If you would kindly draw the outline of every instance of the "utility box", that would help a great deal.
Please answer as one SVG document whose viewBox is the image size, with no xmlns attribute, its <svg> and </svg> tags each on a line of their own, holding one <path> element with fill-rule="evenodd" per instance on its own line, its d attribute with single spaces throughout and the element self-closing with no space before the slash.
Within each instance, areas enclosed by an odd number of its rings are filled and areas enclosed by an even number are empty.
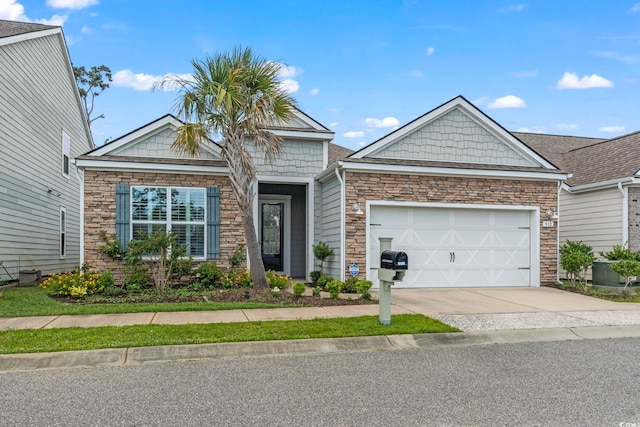
<svg viewBox="0 0 640 427">
<path fill-rule="evenodd" d="M 19 270 L 19 285 L 26 285 L 37 284 L 37 283 L 41 277 L 41 270 Z"/>
</svg>

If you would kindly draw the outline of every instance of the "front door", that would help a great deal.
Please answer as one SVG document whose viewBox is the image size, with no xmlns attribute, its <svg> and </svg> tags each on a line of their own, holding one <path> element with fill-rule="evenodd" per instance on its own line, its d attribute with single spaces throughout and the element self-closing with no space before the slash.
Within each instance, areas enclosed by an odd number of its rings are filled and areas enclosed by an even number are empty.
<svg viewBox="0 0 640 427">
<path fill-rule="evenodd" d="M 269 199 L 260 200 L 259 205 L 260 229 L 261 254 L 265 269 L 288 274 L 288 245 L 289 231 L 288 227 L 289 221 L 289 200 L 274 197 Z"/>
</svg>

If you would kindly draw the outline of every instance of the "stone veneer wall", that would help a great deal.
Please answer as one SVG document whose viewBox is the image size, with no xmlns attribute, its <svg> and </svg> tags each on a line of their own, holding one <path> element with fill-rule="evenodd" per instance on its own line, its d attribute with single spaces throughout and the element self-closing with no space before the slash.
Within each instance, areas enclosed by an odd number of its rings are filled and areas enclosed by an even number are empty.
<svg viewBox="0 0 640 427">
<path fill-rule="evenodd" d="M 346 172 L 346 188 L 347 206 L 357 201 L 362 207 L 366 206 L 366 201 L 380 200 L 418 202 L 474 204 L 515 205 L 540 206 L 541 220 L 547 219 L 542 216 L 548 209 L 557 210 L 557 186 L 556 182 L 538 181 L 520 181 L 492 179 L 468 178 L 389 174 L 362 173 Z M 366 276 L 366 216 L 354 214 L 350 208 L 346 211 L 346 235 L 345 260 L 346 264 L 357 263 L 360 267 L 360 278 Z M 557 221 L 553 227 L 543 228 L 540 223 L 540 280 L 542 284 L 555 283 L 557 279 Z"/>
<path fill-rule="evenodd" d="M 98 271 L 111 270 L 118 281 L 122 279 L 122 275 L 118 273 L 123 266 L 122 262 L 113 260 L 100 252 L 100 248 L 103 244 L 99 232 L 104 229 L 109 237 L 115 236 L 115 186 L 119 183 L 125 183 L 131 185 L 150 185 L 184 187 L 204 187 L 217 186 L 220 191 L 220 258 L 214 260 L 220 267 L 225 268 L 229 266 L 229 260 L 239 243 L 244 243 L 244 234 L 241 222 L 241 216 L 228 179 L 224 176 L 214 176 L 179 174 L 170 174 L 138 172 L 119 172 L 86 170 L 85 175 L 84 195 L 85 213 L 84 233 L 85 239 L 85 262 Z"/>
<path fill-rule="evenodd" d="M 640 188 L 636 187 L 628 187 L 628 248 L 634 251 L 640 251 Z"/>
</svg>

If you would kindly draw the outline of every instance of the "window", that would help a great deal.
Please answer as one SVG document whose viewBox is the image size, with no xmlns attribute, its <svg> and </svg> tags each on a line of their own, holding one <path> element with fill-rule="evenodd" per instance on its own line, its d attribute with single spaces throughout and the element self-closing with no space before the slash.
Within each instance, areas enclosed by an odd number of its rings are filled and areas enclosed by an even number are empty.
<svg viewBox="0 0 640 427">
<path fill-rule="evenodd" d="M 150 187 L 133 186 L 131 194 L 131 210 L 132 238 L 138 238 L 162 229 L 172 232 L 177 235 L 178 242 L 187 247 L 187 254 L 196 257 L 205 257 L 205 204 L 206 200 L 204 188 Z"/>
<path fill-rule="evenodd" d="M 70 138 L 67 134 L 63 132 L 62 135 L 62 172 L 64 176 L 69 177 L 70 161 Z"/>
<path fill-rule="evenodd" d="M 66 209 L 61 206 L 60 209 L 60 217 L 59 215 L 60 221 L 60 257 L 61 259 L 66 257 Z"/>
</svg>

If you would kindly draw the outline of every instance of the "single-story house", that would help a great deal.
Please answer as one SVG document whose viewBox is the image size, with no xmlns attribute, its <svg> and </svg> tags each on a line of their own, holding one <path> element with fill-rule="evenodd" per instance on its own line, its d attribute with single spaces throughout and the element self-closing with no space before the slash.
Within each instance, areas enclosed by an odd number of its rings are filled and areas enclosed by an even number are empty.
<svg viewBox="0 0 640 427">
<path fill-rule="evenodd" d="M 632 251 L 640 251 L 640 131 L 610 139 L 603 139 L 537 134 L 513 134 L 561 168 L 571 173 L 571 177 L 562 185 L 560 193 L 560 244 L 568 241 L 583 241 L 594 248 L 594 254 L 611 250 L 614 245 L 627 245 Z"/>
<path fill-rule="evenodd" d="M 316 267 L 311 245 L 322 240 L 335 251 L 325 264 L 325 272 L 342 280 L 352 274 L 373 280 L 376 287 L 379 262 L 379 237 L 393 237 L 392 248 L 408 253 L 410 267 L 405 279 L 396 287 L 536 286 L 557 281 L 559 191 L 568 174 L 460 96 L 445 103 L 355 153 L 331 143 L 334 133 L 301 111 L 287 126 L 271 129 L 285 141 L 282 157 L 268 164 L 259 153 L 255 153 L 258 170 L 255 216 L 266 267 L 299 278 L 307 278 Z M 84 170 L 84 260 L 97 268 L 110 268 L 115 263 L 99 252 L 101 230 L 125 242 L 138 231 L 165 227 L 179 234 L 195 260 L 213 260 L 224 267 L 243 238 L 239 212 L 230 185 L 225 163 L 220 160 L 220 149 L 214 142 L 202 148 L 199 159 L 182 158 L 170 149 L 180 122 L 169 114 L 76 159 L 76 164 Z"/>
</svg>

